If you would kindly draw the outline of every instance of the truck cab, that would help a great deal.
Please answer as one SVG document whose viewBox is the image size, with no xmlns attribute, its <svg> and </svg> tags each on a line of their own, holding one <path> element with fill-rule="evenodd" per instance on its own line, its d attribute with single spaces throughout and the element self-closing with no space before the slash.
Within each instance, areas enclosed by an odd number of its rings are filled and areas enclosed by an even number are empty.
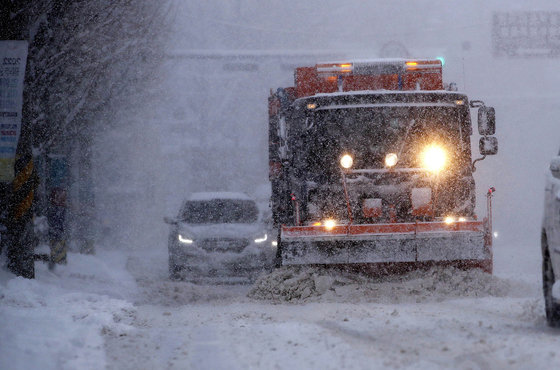
<svg viewBox="0 0 560 370">
<path fill-rule="evenodd" d="M 305 220 L 311 218 L 314 222 L 326 218 L 347 219 L 345 208 L 330 207 L 333 198 L 344 201 L 341 187 L 337 185 L 344 174 L 352 208 L 352 217 L 355 222 L 390 222 L 392 218 L 401 221 L 430 220 L 448 215 L 460 217 L 473 217 L 475 204 L 474 181 L 472 175 L 469 108 L 466 96 L 455 93 L 407 93 L 346 93 L 333 97 L 318 97 L 298 99 L 295 103 L 294 121 L 307 123 L 302 127 L 294 127 L 292 134 L 303 138 L 290 140 L 302 147 L 294 151 L 291 167 L 300 174 L 295 181 L 297 198 L 308 198 L 301 210 L 300 219 Z M 369 209 L 367 199 L 381 199 L 381 209 L 376 211 Z M 429 192 L 440 193 L 434 198 Z M 339 163 L 343 158 L 351 163 Z"/>
</svg>

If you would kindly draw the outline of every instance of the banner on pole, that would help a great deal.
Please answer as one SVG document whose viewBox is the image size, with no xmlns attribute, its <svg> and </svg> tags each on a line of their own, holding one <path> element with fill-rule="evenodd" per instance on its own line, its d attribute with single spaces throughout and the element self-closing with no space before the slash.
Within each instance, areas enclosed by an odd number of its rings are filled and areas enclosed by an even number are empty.
<svg viewBox="0 0 560 370">
<path fill-rule="evenodd" d="M 25 72 L 28 50 L 28 45 L 27 41 L 15 41 L 10 40 L 6 41 L 1 40 L 0 43 L 0 182 L 11 182 L 14 178 L 14 166 L 17 146 L 21 130 L 22 118 L 23 92 Z"/>
</svg>

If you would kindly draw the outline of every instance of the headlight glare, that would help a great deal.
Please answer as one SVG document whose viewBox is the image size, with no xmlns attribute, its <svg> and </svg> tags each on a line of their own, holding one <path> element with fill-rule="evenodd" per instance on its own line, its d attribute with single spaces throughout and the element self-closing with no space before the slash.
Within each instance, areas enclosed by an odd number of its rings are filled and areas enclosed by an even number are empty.
<svg viewBox="0 0 560 370">
<path fill-rule="evenodd" d="M 254 242 L 257 243 L 261 243 L 266 241 L 267 239 L 267 234 L 265 233 L 263 237 L 254 239 Z"/>
<path fill-rule="evenodd" d="M 421 156 L 422 166 L 431 172 L 436 173 L 440 172 L 444 168 L 446 164 L 447 158 L 445 150 L 441 147 L 433 144 L 425 148 Z"/>
<path fill-rule="evenodd" d="M 192 244 L 193 242 L 193 240 L 185 237 L 180 234 L 178 234 L 178 238 L 179 242 L 183 243 L 184 244 Z"/>
<path fill-rule="evenodd" d="M 386 167 L 390 167 L 388 168 L 395 166 L 398 160 L 398 158 L 397 154 L 393 153 L 388 153 L 385 158 L 385 163 Z"/>
<path fill-rule="evenodd" d="M 343 168 L 348 169 L 352 167 L 353 163 L 353 159 L 351 155 L 347 154 L 346 154 L 342 156 L 340 160 L 340 164 Z"/>
<path fill-rule="evenodd" d="M 444 218 L 444 222 L 449 225 L 455 223 L 456 221 L 455 217 L 451 216 L 448 216 Z"/>
<path fill-rule="evenodd" d="M 323 222 L 324 227 L 328 230 L 332 230 L 336 225 L 336 224 L 335 220 L 331 219 L 328 219 Z"/>
</svg>

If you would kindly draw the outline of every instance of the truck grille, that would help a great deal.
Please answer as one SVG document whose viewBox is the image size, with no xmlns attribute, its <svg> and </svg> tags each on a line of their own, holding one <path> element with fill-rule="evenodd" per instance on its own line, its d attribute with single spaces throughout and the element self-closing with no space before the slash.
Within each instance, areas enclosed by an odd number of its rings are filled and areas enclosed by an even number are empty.
<svg viewBox="0 0 560 370">
<path fill-rule="evenodd" d="M 239 253 L 243 251 L 249 244 L 249 239 L 220 238 L 213 238 L 211 239 L 204 239 L 197 242 L 200 247 L 208 252 L 230 252 Z"/>
</svg>

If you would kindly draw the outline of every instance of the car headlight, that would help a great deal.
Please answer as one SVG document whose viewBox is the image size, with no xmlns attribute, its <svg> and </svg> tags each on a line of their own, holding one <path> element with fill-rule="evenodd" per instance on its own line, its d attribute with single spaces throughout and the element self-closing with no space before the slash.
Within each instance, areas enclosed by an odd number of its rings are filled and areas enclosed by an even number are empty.
<svg viewBox="0 0 560 370">
<path fill-rule="evenodd" d="M 193 242 L 193 240 L 184 236 L 180 234 L 178 234 L 178 241 L 184 244 L 192 244 Z"/>
<path fill-rule="evenodd" d="M 340 159 L 340 164 L 343 168 L 347 169 L 351 168 L 353 164 L 353 160 L 352 156 L 348 154 L 344 154 Z"/>
<path fill-rule="evenodd" d="M 255 244 L 256 243 L 260 243 L 265 242 L 268 238 L 268 236 L 265 232 L 264 236 L 257 238 L 254 239 Z"/>
<path fill-rule="evenodd" d="M 421 161 L 423 167 L 431 172 L 436 173 L 440 172 L 445 166 L 447 161 L 447 156 L 445 150 L 441 147 L 437 145 L 433 144 L 425 148 L 421 155 Z"/>
</svg>

